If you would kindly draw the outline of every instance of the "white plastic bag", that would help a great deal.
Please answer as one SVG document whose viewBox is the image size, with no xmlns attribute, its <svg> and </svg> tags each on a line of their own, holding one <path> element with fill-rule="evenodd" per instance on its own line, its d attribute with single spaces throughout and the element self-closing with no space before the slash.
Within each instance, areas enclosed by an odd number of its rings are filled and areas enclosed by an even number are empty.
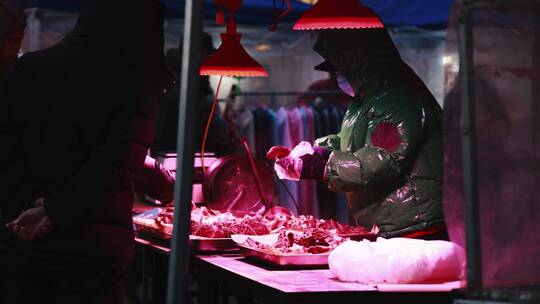
<svg viewBox="0 0 540 304">
<path fill-rule="evenodd" d="M 465 266 L 465 256 L 463 248 L 453 243 L 445 241 L 430 241 L 402 238 L 396 238 L 390 239 L 378 238 L 376 242 L 362 241 L 363 242 L 349 241 L 342 244 L 332 251 L 329 258 L 329 265 L 331 272 L 341 280 L 351 282 L 358 282 L 367 284 L 382 283 L 390 283 L 399 284 L 450 281 L 457 280 L 463 277 Z"/>
</svg>

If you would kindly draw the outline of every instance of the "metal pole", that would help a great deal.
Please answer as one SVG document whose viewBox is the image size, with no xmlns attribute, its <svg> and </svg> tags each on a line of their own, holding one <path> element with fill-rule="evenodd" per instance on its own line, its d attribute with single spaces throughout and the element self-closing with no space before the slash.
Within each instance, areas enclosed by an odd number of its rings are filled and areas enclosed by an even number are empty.
<svg viewBox="0 0 540 304">
<path fill-rule="evenodd" d="M 467 274 L 468 288 L 470 292 L 479 291 L 482 287 L 482 268 L 480 223 L 477 180 L 476 155 L 475 97 L 474 86 L 474 66 L 472 16 L 472 12 L 464 0 L 460 6 L 459 25 L 459 41 L 460 69 L 459 73 L 460 77 L 461 116 L 462 136 L 462 155 L 464 195 L 464 216 L 466 240 L 467 266 Z"/>
<path fill-rule="evenodd" d="M 194 171 L 194 131 L 197 108 L 196 104 L 199 100 L 199 79 L 201 35 L 203 26 L 203 0 L 186 0 L 183 50 L 181 78 L 177 147 L 177 171 L 175 186 L 175 199 L 174 226 L 171 244 L 171 252 L 169 262 L 169 269 L 167 295 L 167 304 L 187 303 L 187 277 L 190 257 L 189 246 L 190 219 L 192 192 L 192 182 Z"/>
</svg>

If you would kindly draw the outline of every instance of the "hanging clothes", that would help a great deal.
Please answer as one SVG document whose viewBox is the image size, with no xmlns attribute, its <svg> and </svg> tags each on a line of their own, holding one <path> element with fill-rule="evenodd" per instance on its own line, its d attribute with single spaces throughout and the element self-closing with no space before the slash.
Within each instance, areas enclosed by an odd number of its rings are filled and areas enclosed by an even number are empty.
<svg viewBox="0 0 540 304">
<path fill-rule="evenodd" d="M 255 126 L 253 114 L 249 108 L 242 104 L 235 104 L 232 108 L 231 112 L 228 114 L 230 118 L 234 122 L 236 133 L 239 139 L 245 139 L 248 143 L 252 151 L 256 151 L 255 140 Z"/>
<path fill-rule="evenodd" d="M 292 147 L 293 143 L 291 137 L 291 132 L 289 122 L 289 114 L 282 106 L 275 114 L 275 135 L 277 135 L 273 144 L 275 146 L 283 146 Z M 277 196 L 279 205 L 289 209 L 297 215 L 299 211 L 296 207 L 294 201 L 298 202 L 297 182 L 282 180 L 277 182 Z"/>
<path fill-rule="evenodd" d="M 272 147 L 274 140 L 274 115 L 268 111 L 268 109 L 259 107 L 253 110 L 252 112 L 254 119 L 255 145 L 256 149 L 254 150 L 256 157 L 261 159 L 265 159 L 267 151 Z"/>
<path fill-rule="evenodd" d="M 344 114 L 346 110 L 338 104 L 327 103 L 323 100 L 315 104 L 307 105 L 303 104 L 289 109 L 282 107 L 278 108 L 275 112 L 265 104 L 247 107 L 243 104 L 235 104 L 232 117 L 239 137 L 247 139 L 257 158 L 265 158 L 268 150 L 273 146 L 284 146 L 292 148 L 304 140 L 313 143 L 316 139 L 339 131 Z M 298 182 L 292 181 L 279 181 L 276 177 L 276 197 L 275 202 L 279 205 L 290 209 L 293 213 L 311 215 L 322 218 L 335 219 L 345 223 L 349 222 L 348 208 L 344 199 L 340 199 L 336 193 L 329 191 L 326 185 L 321 182 L 307 180 Z"/>
<path fill-rule="evenodd" d="M 304 136 L 304 122 L 302 118 L 302 114 L 298 108 L 295 108 L 287 112 L 289 124 L 290 132 L 290 136 L 292 145 L 289 147 L 293 147 L 299 144 L 303 140 Z"/>
<path fill-rule="evenodd" d="M 309 181 L 305 181 L 307 189 L 305 190 L 307 195 L 305 204 L 311 206 L 311 214 L 316 217 L 320 217 L 320 206 L 318 198 L 317 181 L 313 180 Z M 305 140 L 313 144 L 316 139 L 315 133 L 314 110 L 310 107 L 303 107 L 305 114 Z"/>
</svg>

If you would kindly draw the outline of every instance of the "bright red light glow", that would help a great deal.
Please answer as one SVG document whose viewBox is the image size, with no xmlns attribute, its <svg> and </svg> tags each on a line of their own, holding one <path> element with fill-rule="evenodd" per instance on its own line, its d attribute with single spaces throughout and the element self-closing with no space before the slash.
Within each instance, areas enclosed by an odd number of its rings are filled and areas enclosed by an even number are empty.
<svg viewBox="0 0 540 304">
<path fill-rule="evenodd" d="M 294 30 L 309 30 L 332 29 L 346 29 L 369 28 L 384 28 L 384 25 L 378 16 L 369 8 L 360 4 L 357 0 L 320 0 L 309 10 L 305 12 L 293 27 Z"/>
<path fill-rule="evenodd" d="M 235 77 L 268 77 L 267 71 L 256 61 L 249 55 L 240 43 L 241 36 L 238 34 L 221 34 L 222 44 L 215 53 L 204 61 L 200 69 L 200 75 L 211 75 Z"/>
</svg>

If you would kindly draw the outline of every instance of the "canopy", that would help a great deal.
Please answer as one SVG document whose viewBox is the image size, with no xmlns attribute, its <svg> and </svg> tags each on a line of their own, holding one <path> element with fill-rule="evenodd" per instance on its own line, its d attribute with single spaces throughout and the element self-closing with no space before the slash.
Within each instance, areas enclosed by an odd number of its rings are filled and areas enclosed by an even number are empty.
<svg viewBox="0 0 540 304">
<path fill-rule="evenodd" d="M 414 26 L 437 25 L 447 25 L 449 9 L 454 0 L 439 0 L 435 1 L 417 0 L 362 0 L 362 3 L 372 8 L 379 14 L 386 25 L 393 26 Z M 274 15 L 273 0 L 244 0 L 243 8 L 237 14 L 237 21 L 242 24 L 251 25 L 265 25 L 270 24 Z M 38 7 L 63 11 L 76 12 L 80 9 L 81 0 L 18 0 L 26 7 Z M 183 18 L 184 12 L 185 0 L 161 0 L 168 7 L 168 13 L 169 17 Z M 283 21 L 291 23 L 299 17 L 301 13 L 311 6 L 295 0 L 291 0 L 293 10 L 289 16 Z M 215 17 L 215 9 L 212 0 L 205 0 L 205 18 L 212 21 Z M 276 0 L 276 3 L 280 3 L 284 0 Z"/>
</svg>

